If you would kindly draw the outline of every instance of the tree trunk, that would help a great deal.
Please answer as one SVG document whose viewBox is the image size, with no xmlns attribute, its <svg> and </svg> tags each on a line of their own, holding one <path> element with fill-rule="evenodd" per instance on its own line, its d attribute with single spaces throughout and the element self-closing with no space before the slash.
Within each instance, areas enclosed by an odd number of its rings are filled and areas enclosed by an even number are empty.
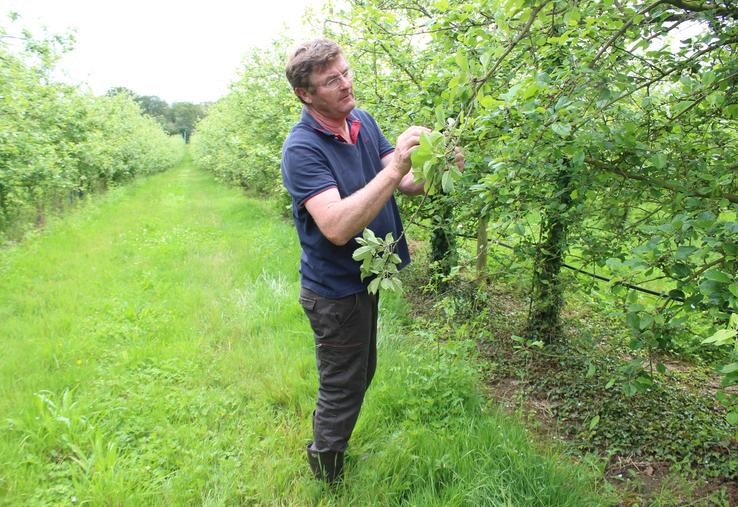
<svg viewBox="0 0 738 507">
<path fill-rule="evenodd" d="M 531 309 L 527 326 L 527 334 L 530 339 L 538 339 L 549 345 L 561 336 L 561 322 L 560 315 L 563 302 L 563 289 L 559 277 L 561 266 L 567 247 L 567 233 L 570 222 L 569 212 L 572 200 L 570 194 L 571 176 L 565 166 L 558 171 L 556 182 L 558 198 L 554 198 L 546 210 L 541 222 L 543 240 L 539 247 L 534 260 Z"/>
<path fill-rule="evenodd" d="M 36 209 L 37 214 L 35 222 L 36 228 L 43 228 L 46 223 L 46 217 L 45 208 L 44 204 L 37 204 Z"/>
<path fill-rule="evenodd" d="M 440 197 L 436 202 L 437 206 L 436 213 L 433 218 L 433 229 L 431 235 L 431 262 L 436 264 L 437 268 L 437 272 L 445 277 L 449 275 L 452 267 L 456 265 L 457 261 L 457 251 L 456 238 L 453 232 L 453 228 L 452 205 L 448 198 Z"/>
<path fill-rule="evenodd" d="M 488 284 L 488 233 L 487 229 L 488 225 L 488 220 L 485 216 L 479 219 L 477 238 L 476 258 L 477 283 L 481 286 Z"/>
</svg>

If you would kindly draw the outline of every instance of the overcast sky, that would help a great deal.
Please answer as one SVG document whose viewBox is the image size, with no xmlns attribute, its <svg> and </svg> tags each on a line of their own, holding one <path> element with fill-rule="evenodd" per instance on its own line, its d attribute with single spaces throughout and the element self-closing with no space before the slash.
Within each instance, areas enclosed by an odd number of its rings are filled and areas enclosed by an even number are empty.
<svg viewBox="0 0 738 507">
<path fill-rule="evenodd" d="M 267 45 L 289 27 L 286 33 L 300 39 L 313 35 L 300 22 L 306 6 L 320 7 L 324 0 L 277 0 L 255 1 L 231 0 L 182 1 L 164 0 L 96 0 L 0 0 L 0 14 L 3 26 L 12 33 L 23 27 L 31 28 L 35 35 L 40 35 L 39 26 L 44 23 L 53 35 L 76 29 L 75 51 L 65 56 L 60 65 L 66 76 L 65 82 L 81 83 L 86 82 L 95 94 L 103 94 L 113 86 L 125 86 L 140 95 L 156 95 L 170 103 L 177 101 L 198 102 L 213 101 L 227 93 L 229 83 L 234 81 L 242 60 L 249 48 Z M 12 11 L 18 12 L 22 18 L 11 25 L 6 15 Z"/>
</svg>

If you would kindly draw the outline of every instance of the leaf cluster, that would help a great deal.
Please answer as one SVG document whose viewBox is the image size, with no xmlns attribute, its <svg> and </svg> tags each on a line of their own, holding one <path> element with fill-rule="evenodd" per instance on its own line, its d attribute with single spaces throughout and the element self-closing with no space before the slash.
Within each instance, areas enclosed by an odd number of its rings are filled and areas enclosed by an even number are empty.
<svg viewBox="0 0 738 507">
<path fill-rule="evenodd" d="M 432 195 L 438 191 L 438 181 L 444 193 L 449 193 L 454 191 L 455 182 L 461 178 L 461 172 L 454 162 L 454 149 L 453 144 L 447 142 L 446 138 L 441 132 L 433 131 L 429 133 L 423 132 L 420 136 L 419 146 L 411 153 L 413 171 L 416 182 L 425 181 L 425 191 L 428 195 Z"/>
<path fill-rule="evenodd" d="M 354 260 L 361 261 L 360 272 L 361 280 L 370 279 L 367 289 L 369 293 L 376 294 L 379 290 L 400 291 L 402 287 L 401 281 L 395 275 L 399 272 L 397 267 L 401 262 L 401 258 L 395 253 L 396 241 L 390 231 L 384 238 L 379 238 L 368 228 L 363 231 L 362 237 L 357 237 L 356 241 L 360 246 L 351 254 Z"/>
</svg>

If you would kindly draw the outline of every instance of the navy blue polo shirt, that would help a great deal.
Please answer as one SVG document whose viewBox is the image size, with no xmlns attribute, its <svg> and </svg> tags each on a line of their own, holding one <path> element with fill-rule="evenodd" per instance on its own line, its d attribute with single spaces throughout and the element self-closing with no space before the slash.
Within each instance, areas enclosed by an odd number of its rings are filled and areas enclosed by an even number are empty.
<svg viewBox="0 0 738 507">
<path fill-rule="evenodd" d="M 283 183 L 291 195 L 293 215 L 302 249 L 300 269 L 303 286 L 326 298 L 339 298 L 360 292 L 366 289 L 370 279 L 360 280 L 360 263 L 352 259 L 352 253 L 359 245 L 354 238 L 343 246 L 334 245 L 321 232 L 305 206 L 308 199 L 330 188 L 337 188 L 341 197 L 345 198 L 362 188 L 382 169 L 381 158 L 393 151 L 393 147 L 384 136 L 371 115 L 361 109 L 354 109 L 348 119 L 350 130 L 359 132 L 355 144 L 348 144 L 334 134 L 322 128 L 304 108 L 299 123 L 293 127 L 284 143 L 282 153 L 282 171 Z M 383 237 L 390 231 L 397 239 L 404 230 L 395 200 L 392 196 L 368 226 L 378 237 Z M 402 260 L 398 267 L 403 267 L 411 261 L 404 235 L 395 250 Z"/>
</svg>

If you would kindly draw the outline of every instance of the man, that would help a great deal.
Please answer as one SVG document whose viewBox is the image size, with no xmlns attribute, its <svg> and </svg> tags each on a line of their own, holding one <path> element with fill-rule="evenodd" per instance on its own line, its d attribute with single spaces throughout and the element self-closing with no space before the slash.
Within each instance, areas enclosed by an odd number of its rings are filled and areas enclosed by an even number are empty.
<svg viewBox="0 0 738 507">
<path fill-rule="evenodd" d="M 319 383 L 318 399 L 313 415 L 313 442 L 307 447 L 308 461 L 316 477 L 331 483 L 341 478 L 344 452 L 358 417 L 363 400 L 376 369 L 377 296 L 368 293 L 366 287 L 370 280 L 360 281 L 360 263 L 351 258 L 358 245 L 355 239 L 367 226 L 382 237 L 391 231 L 396 239 L 401 235 L 402 225 L 393 193 L 396 189 L 411 196 L 423 192 L 423 184 L 414 182 L 410 157 L 426 127 L 409 127 L 398 139 L 394 149 L 367 112 L 355 108 L 352 73 L 339 46 L 328 39 L 318 39 L 299 45 L 290 56 L 286 68 L 287 78 L 304 107 L 300 121 L 291 131 L 283 145 L 282 170 L 284 185 L 291 194 L 293 214 L 302 249 L 300 269 L 302 286 L 299 299 L 314 332 Z M 404 267 L 410 260 L 404 236 L 395 249 L 402 261 L 398 267 Z"/>
</svg>

